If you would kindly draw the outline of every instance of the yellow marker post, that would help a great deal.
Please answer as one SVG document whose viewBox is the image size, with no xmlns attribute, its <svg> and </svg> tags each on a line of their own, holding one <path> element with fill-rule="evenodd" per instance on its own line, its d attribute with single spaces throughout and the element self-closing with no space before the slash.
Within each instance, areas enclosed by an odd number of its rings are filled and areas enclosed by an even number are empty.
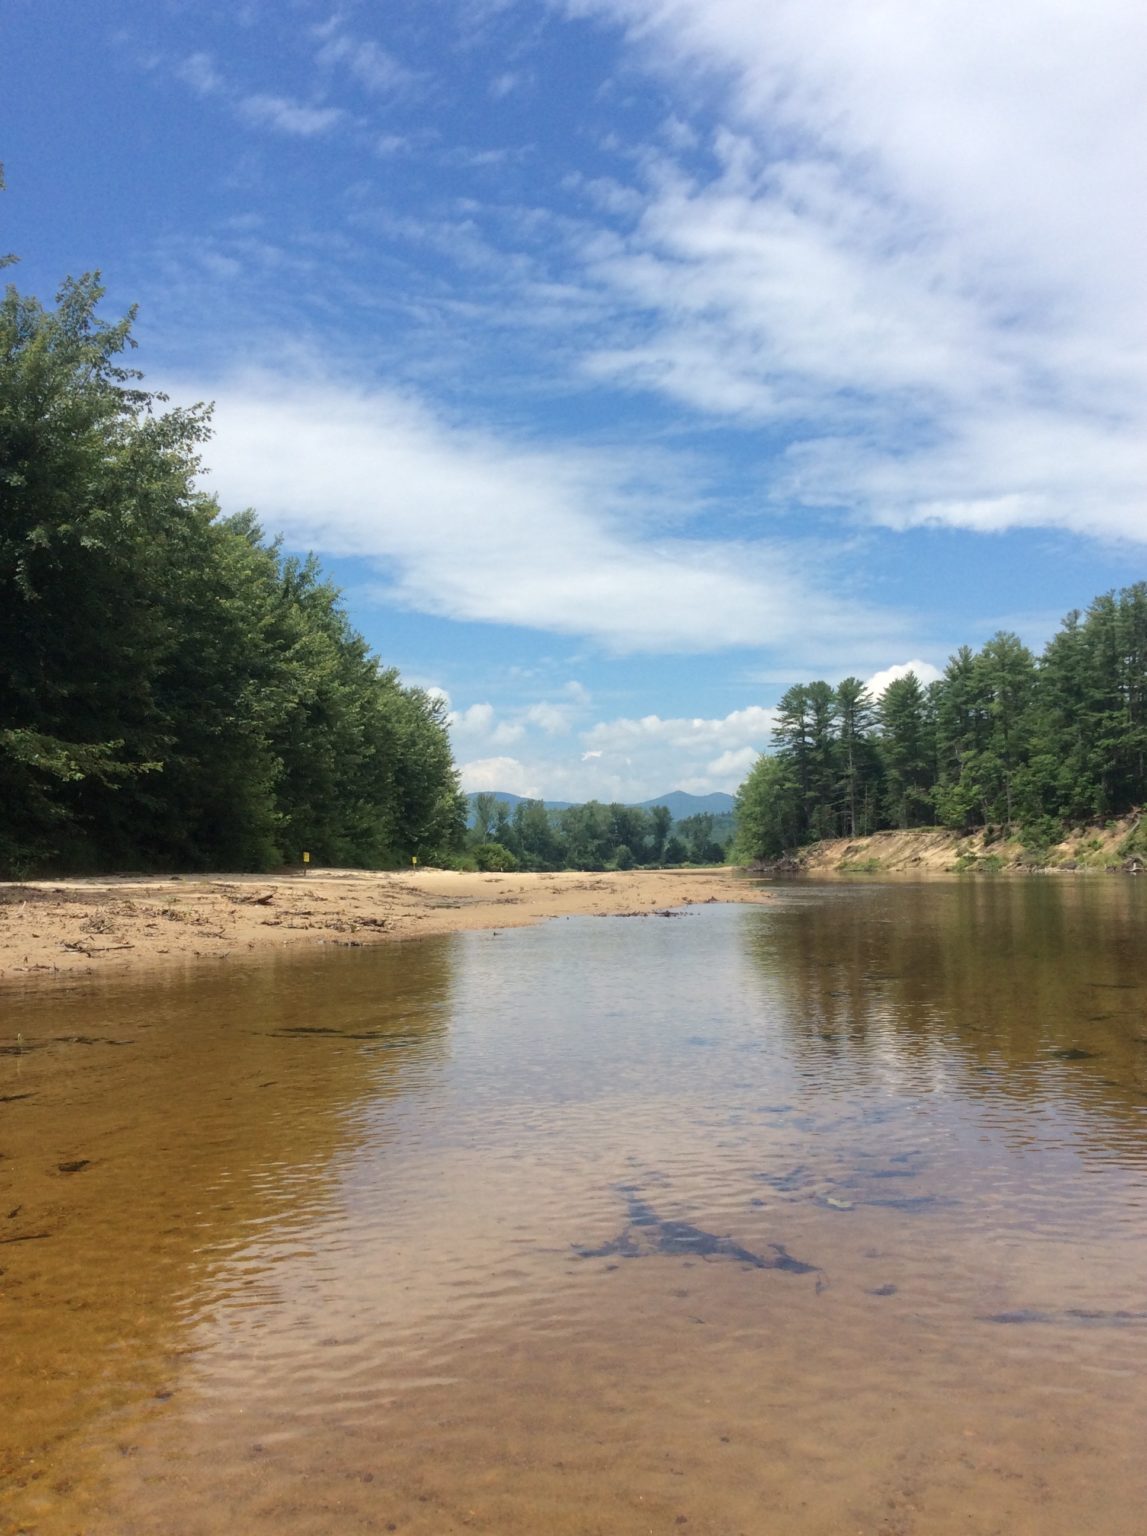
<svg viewBox="0 0 1147 1536">
<path fill-rule="evenodd" d="M 416 867 L 418 863 L 418 859 L 417 856 L 412 856 L 412 866 Z"/>
<path fill-rule="evenodd" d="M 304 851 L 302 854 L 303 868 L 304 878 L 307 873 L 307 867 L 309 864 L 311 855 L 309 851 Z"/>
</svg>

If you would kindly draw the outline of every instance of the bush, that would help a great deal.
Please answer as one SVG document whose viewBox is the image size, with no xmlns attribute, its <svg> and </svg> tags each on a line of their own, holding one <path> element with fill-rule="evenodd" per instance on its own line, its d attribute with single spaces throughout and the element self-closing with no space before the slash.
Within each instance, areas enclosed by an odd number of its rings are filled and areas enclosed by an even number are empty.
<svg viewBox="0 0 1147 1536">
<path fill-rule="evenodd" d="M 507 848 L 498 842 L 489 842 L 478 845 L 473 851 L 473 856 L 479 871 L 486 872 L 515 872 L 519 868 L 517 857 Z"/>
</svg>

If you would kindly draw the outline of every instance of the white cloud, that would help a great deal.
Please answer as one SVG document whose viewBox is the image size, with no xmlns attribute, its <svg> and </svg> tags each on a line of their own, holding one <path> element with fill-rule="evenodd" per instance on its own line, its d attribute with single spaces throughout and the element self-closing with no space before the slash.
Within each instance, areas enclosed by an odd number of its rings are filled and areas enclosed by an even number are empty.
<svg viewBox="0 0 1147 1536">
<path fill-rule="evenodd" d="M 462 763 L 459 770 L 462 789 L 468 793 L 482 791 L 502 791 L 530 798 L 543 798 L 542 790 L 530 776 L 529 770 L 515 758 L 504 756 L 496 756 Z"/>
<path fill-rule="evenodd" d="M 450 718 L 450 723 L 453 728 L 464 731 L 487 733 L 492 729 L 494 720 L 494 708 L 489 702 L 474 704 L 464 711 L 454 712 Z"/>
<path fill-rule="evenodd" d="M 254 373 L 231 378 L 216 389 L 170 387 L 176 397 L 215 396 L 216 409 L 211 482 L 228 510 L 253 504 L 268 528 L 323 554 L 371 556 L 389 578 L 379 596 L 427 613 L 590 637 L 614 652 L 709 652 L 737 646 L 795 648 L 810 666 L 835 656 L 887 654 L 902 625 L 834 592 L 822 549 L 806 558 L 777 539 L 726 543 L 680 535 L 673 459 L 516 443 L 445 419 L 409 393 Z"/>
<path fill-rule="evenodd" d="M 931 663 L 919 659 L 916 659 L 890 666 L 876 673 L 868 679 L 865 685 L 874 698 L 880 698 L 891 683 L 910 674 L 914 674 L 921 685 L 926 687 L 929 683 L 939 680 L 943 672 Z"/>
<path fill-rule="evenodd" d="M 567 8 L 622 24 L 638 58 L 695 89 L 713 82 L 727 121 L 707 142 L 709 163 L 677 133 L 665 151 L 644 156 L 643 214 L 625 235 L 602 232 L 582 245 L 585 275 L 623 311 L 641 319 L 587 357 L 589 375 L 660 393 L 713 415 L 781 423 L 795 443 L 777 499 L 844 508 L 896 529 L 935 522 L 979 531 L 1049 525 L 1107 537 L 1147 540 L 1147 287 L 1143 143 L 1147 142 L 1147 10 L 1126 0 L 1014 0 L 1004 8 L 987 0 L 886 0 L 877 7 L 812 0 L 717 0 L 571 0 Z"/>
<path fill-rule="evenodd" d="M 546 735 L 564 735 L 569 733 L 574 707 L 567 705 L 556 705 L 545 701 L 528 707 L 525 712 L 527 721 L 539 727 Z"/>
<path fill-rule="evenodd" d="M 477 703 L 462 711 L 453 711 L 447 716 L 456 755 L 464 756 L 474 751 L 513 745 L 525 735 L 525 726 L 519 722 L 497 719 L 492 705 L 487 702 Z"/>
<path fill-rule="evenodd" d="M 379 94 L 391 94 L 410 87 L 418 77 L 388 51 L 372 40 L 359 40 L 344 32 L 332 31 L 328 26 L 318 29 L 324 39 L 316 57 L 320 65 L 328 66 L 341 65 L 363 89 Z"/>
<path fill-rule="evenodd" d="M 341 108 L 311 106 L 280 96 L 265 94 L 255 94 L 244 98 L 239 103 L 240 114 L 250 122 L 291 136 L 312 137 L 324 135 L 342 121 L 346 115 Z"/>
<path fill-rule="evenodd" d="M 738 784 L 743 780 L 756 761 L 764 744 L 762 748 L 746 747 L 728 750 L 706 765 L 706 773 L 721 780 L 735 779 Z"/>
<path fill-rule="evenodd" d="M 585 797 L 587 785 L 595 786 L 588 791 L 602 799 L 642 800 L 678 787 L 699 795 L 717 790 L 731 792 L 740 784 L 759 753 L 770 744 L 775 710 L 753 705 L 719 717 L 664 717 L 654 714 L 598 722 L 582 733 L 582 768 L 568 770 L 566 786 L 578 785 L 578 797 Z"/>
<path fill-rule="evenodd" d="M 759 706 L 750 706 L 718 718 L 666 718 L 653 714 L 638 718 L 623 717 L 594 725 L 585 735 L 585 740 L 603 751 L 619 754 L 641 752 L 651 745 L 696 751 L 706 755 L 716 746 L 736 746 L 750 743 L 759 748 L 769 739 L 776 711 Z"/>
<path fill-rule="evenodd" d="M 451 715 L 451 728 L 465 788 L 502 790 L 554 800 L 639 802 L 678 788 L 697 794 L 736 791 L 761 751 L 770 745 L 774 710 L 752 705 L 717 718 L 625 717 L 597 721 L 573 736 L 548 732 L 535 710 L 519 711 L 512 723 L 519 735 L 515 756 L 499 755 L 490 748 L 510 721 L 499 719 L 492 707 L 485 703 Z"/>
<path fill-rule="evenodd" d="M 175 66 L 175 74 L 201 96 L 206 96 L 219 93 L 224 89 L 224 82 L 210 55 L 204 52 L 195 52 L 185 58 Z"/>
</svg>

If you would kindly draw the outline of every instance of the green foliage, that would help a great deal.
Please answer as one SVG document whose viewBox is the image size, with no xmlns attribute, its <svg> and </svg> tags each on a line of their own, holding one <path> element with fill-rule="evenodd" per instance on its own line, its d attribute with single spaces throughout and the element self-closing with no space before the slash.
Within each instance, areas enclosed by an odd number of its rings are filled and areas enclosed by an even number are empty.
<svg viewBox="0 0 1147 1536">
<path fill-rule="evenodd" d="M 366 864 L 433 860 L 460 842 L 463 817 L 441 706 L 380 668 L 312 560 L 294 561 L 264 542 L 253 514 L 224 519 L 214 501 L 194 488 L 210 420 L 206 408 L 170 409 L 118 360 L 131 345 L 131 316 L 110 326 L 99 319 L 99 278 L 65 282 L 51 311 L 10 287 L 0 307 L 0 869 L 267 867 L 309 851 L 321 863 Z"/>
<path fill-rule="evenodd" d="M 1023 832 L 1025 862 L 1046 863 L 1066 824 L 1125 814 L 1147 799 L 1147 582 L 1096 599 L 1086 614 L 1070 613 L 1038 661 L 1014 634 L 998 633 L 977 653 L 964 646 L 950 659 L 943 678 L 925 690 L 912 674 L 892 682 L 874 707 L 856 678 L 847 679 L 833 692 L 822 682 L 789 688 L 778 706 L 773 755 L 759 759 L 737 795 L 736 856 L 743 861 L 769 860 L 818 837 L 863 835 L 886 826 L 906 828 L 937 822 L 964 833 L 983 828 L 986 842 Z M 990 868 L 992 858 L 964 854 L 956 867 Z"/>
<path fill-rule="evenodd" d="M 787 755 L 780 752 L 772 756 L 761 755 L 737 793 L 735 813 L 737 829 L 733 856 L 740 862 L 776 860 L 806 839 L 807 833 L 803 801 L 794 767 Z"/>
<path fill-rule="evenodd" d="M 472 853 L 477 869 L 483 872 L 515 872 L 519 867 L 517 858 L 509 849 L 496 842 L 485 842 L 473 848 Z"/>
<path fill-rule="evenodd" d="M 1116 851 L 1119 858 L 1124 859 L 1137 859 L 1141 861 L 1147 860 L 1147 824 L 1144 817 L 1140 816 L 1132 830 L 1120 842 Z"/>
<path fill-rule="evenodd" d="M 732 834 L 732 817 L 703 813 L 675 822 L 666 807 L 645 808 L 591 801 L 552 811 L 540 800 L 520 800 L 511 811 L 491 794 L 478 794 L 471 801 L 468 846 L 476 854 L 482 845 L 496 842 L 514 854 L 520 868 L 529 871 L 622 869 L 687 863 L 704 864 L 722 863 Z"/>
</svg>

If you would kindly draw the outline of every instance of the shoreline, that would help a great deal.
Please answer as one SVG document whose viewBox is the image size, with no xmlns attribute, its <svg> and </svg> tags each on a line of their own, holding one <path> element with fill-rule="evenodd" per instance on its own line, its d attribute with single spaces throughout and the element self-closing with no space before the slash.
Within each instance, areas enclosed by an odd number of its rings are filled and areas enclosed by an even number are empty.
<svg viewBox="0 0 1147 1536">
<path fill-rule="evenodd" d="M 761 879 L 785 874 L 821 878 L 856 875 L 929 877 L 974 874 L 1137 873 L 1144 865 L 1137 835 L 1142 815 L 1137 811 L 1103 825 L 1087 825 L 1066 829 L 1059 841 L 1040 848 L 1027 847 L 1019 836 L 1007 837 L 984 828 L 969 834 L 941 827 L 881 831 L 863 836 L 823 840 L 805 846 L 773 864 L 757 866 L 755 871 Z"/>
<path fill-rule="evenodd" d="M 432 869 L 386 872 L 322 869 L 285 875 L 121 876 L 0 883 L 0 982 L 122 973 L 187 962 L 217 962 L 324 945 L 351 948 L 465 931 L 525 926 L 566 915 L 646 916 L 713 902 L 764 903 L 772 898 L 737 869 L 720 868 L 536 874 L 461 873 Z"/>
</svg>

